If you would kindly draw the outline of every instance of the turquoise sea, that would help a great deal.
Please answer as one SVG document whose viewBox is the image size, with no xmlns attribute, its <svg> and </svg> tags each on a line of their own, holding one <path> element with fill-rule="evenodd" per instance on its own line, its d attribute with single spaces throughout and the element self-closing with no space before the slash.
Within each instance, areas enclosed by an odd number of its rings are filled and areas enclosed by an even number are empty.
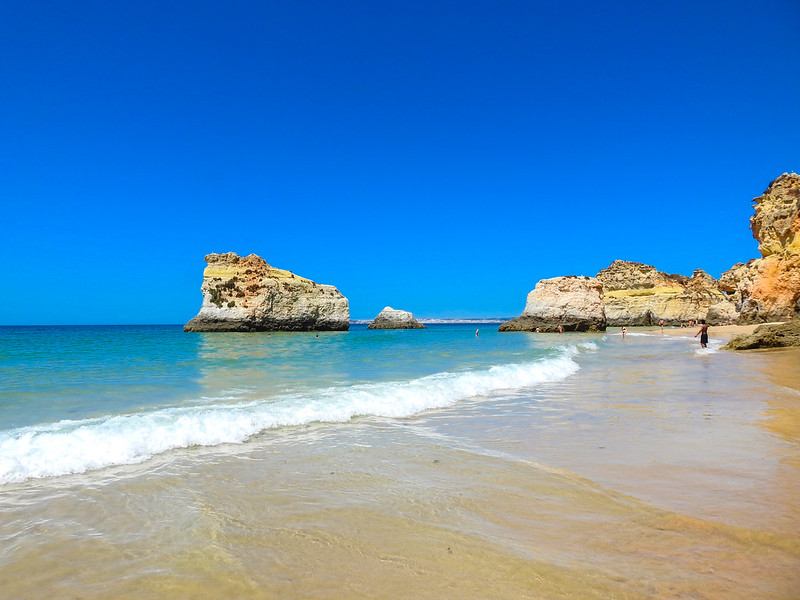
<svg viewBox="0 0 800 600">
<path fill-rule="evenodd" d="M 623 339 L 618 330 L 600 334 L 497 333 L 495 324 L 432 324 L 426 330 L 378 331 L 354 324 L 349 332 L 291 333 L 183 333 L 181 326 L 0 327 L 0 590 L 9 598 L 793 598 L 800 587 L 800 357 L 794 350 L 740 354 L 722 351 L 713 329 L 710 349 L 702 350 L 689 331 L 636 330 Z"/>
</svg>

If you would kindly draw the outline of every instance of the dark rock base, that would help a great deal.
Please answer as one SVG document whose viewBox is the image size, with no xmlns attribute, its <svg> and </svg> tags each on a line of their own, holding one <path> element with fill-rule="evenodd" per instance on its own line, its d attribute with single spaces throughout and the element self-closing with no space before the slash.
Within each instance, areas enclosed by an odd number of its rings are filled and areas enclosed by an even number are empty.
<svg viewBox="0 0 800 600">
<path fill-rule="evenodd" d="M 322 322 L 314 320 L 303 321 L 299 320 L 266 320 L 256 321 L 210 320 L 193 318 L 184 327 L 184 332 L 241 332 L 304 331 L 349 331 L 349 322 Z"/>
<path fill-rule="evenodd" d="M 499 326 L 498 331 L 502 332 L 521 331 L 536 331 L 537 327 L 541 332 L 548 333 L 553 333 L 558 332 L 560 325 L 564 332 L 601 332 L 606 330 L 606 323 L 593 320 L 566 320 L 556 323 L 529 316 L 521 316 L 504 323 Z"/>
<path fill-rule="evenodd" d="M 723 348 L 729 350 L 740 350 L 793 347 L 800 347 L 800 319 L 781 324 L 767 325 L 760 325 L 751 335 L 738 336 L 730 340 Z"/>
</svg>

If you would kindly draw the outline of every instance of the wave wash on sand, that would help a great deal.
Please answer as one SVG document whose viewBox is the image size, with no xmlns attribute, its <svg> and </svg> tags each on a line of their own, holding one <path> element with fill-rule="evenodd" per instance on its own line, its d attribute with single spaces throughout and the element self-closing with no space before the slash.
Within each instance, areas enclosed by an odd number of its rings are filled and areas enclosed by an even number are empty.
<svg viewBox="0 0 800 600">
<path fill-rule="evenodd" d="M 487 369 L 455 373 L 444 372 L 408 381 L 376 383 L 324 388 L 308 394 L 287 394 L 261 401 L 168 408 L 142 413 L 118 415 L 24 427 L 0 433 L 0 484 L 18 482 L 28 479 L 80 473 L 113 465 L 134 464 L 173 449 L 243 442 L 262 431 L 278 427 L 301 426 L 316 422 L 343 423 L 359 416 L 404 418 L 429 409 L 442 408 L 472 397 L 489 395 L 496 391 L 532 387 L 542 383 L 560 381 L 580 369 L 573 358 L 579 350 L 575 345 L 561 348 L 558 356 L 527 363 L 494 366 Z M 582 344 L 583 349 L 597 348 L 592 344 Z"/>
</svg>

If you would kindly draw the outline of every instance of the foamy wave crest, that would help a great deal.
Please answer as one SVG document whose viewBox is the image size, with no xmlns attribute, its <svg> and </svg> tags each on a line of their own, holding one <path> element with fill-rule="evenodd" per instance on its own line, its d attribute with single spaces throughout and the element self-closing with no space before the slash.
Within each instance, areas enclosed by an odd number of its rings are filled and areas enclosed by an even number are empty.
<svg viewBox="0 0 800 600">
<path fill-rule="evenodd" d="M 441 373 L 406 382 L 390 382 L 328 388 L 306 395 L 287 395 L 262 401 L 234 404 L 202 405 L 76 421 L 64 421 L 44 426 L 25 427 L 0 434 L 0 483 L 20 482 L 29 479 L 79 473 L 114 465 L 139 463 L 155 455 L 172 449 L 243 442 L 253 435 L 271 428 L 300 425 L 316 422 L 344 422 L 360 415 L 391 417 L 406 417 L 428 409 L 445 407 L 468 398 L 487 395 L 499 390 L 529 387 L 566 378 L 579 368 L 572 358 L 574 352 L 567 349 L 560 357 L 524 364 L 496 366 L 486 370 L 458 373 Z"/>
<path fill-rule="evenodd" d="M 707 348 L 695 348 L 693 353 L 700 355 L 704 355 L 713 354 L 720 350 L 724 343 L 718 340 L 711 340 L 709 343 Z"/>
</svg>

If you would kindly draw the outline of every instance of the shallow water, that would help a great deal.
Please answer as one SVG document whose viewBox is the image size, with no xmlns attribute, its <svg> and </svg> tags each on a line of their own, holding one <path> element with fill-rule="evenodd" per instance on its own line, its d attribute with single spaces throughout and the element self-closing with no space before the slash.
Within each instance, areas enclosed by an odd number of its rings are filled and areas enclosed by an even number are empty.
<svg viewBox="0 0 800 600">
<path fill-rule="evenodd" d="M 759 353 L 698 352 L 696 339 L 668 336 L 499 334 L 484 327 L 442 327 L 413 332 L 354 331 L 335 334 L 192 335 L 168 328 L 78 334 L 94 350 L 68 360 L 67 346 L 82 354 L 74 341 L 51 345 L 54 333 L 5 344 L 10 332 L 0 332 L 4 450 L 17 450 L 16 463 L 3 454 L 8 482 L 0 487 L 0 587 L 7 598 L 221 598 L 795 598 L 800 585 L 800 357 L 796 350 Z M 41 477 L 41 462 L 60 435 L 57 445 L 83 473 Z M 113 452 L 115 437 L 139 436 L 139 454 Z M 218 444 L 200 445 L 192 427 L 235 437 Z M 284 425 L 263 420 L 278 408 L 293 419 Z M 108 436 L 94 435 L 94 449 L 78 443 L 105 424 Z M 114 417 L 140 418 L 142 427 L 117 426 Z M 28 447 L 8 443 L 28 435 Z M 55 424 L 66 416 L 80 425 Z"/>
</svg>

